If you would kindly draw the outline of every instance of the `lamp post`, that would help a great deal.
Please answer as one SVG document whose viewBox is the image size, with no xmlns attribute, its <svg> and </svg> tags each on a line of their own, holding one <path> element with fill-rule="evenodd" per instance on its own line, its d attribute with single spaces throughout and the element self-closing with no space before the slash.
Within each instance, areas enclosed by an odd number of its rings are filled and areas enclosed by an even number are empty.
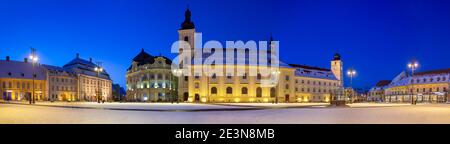
<svg viewBox="0 0 450 144">
<path fill-rule="evenodd" d="M 33 72 L 32 77 L 32 95 L 30 97 L 29 103 L 32 104 L 36 103 L 35 102 L 35 96 L 34 98 L 35 92 L 35 78 L 36 76 L 34 68 L 35 68 L 35 64 L 37 63 L 38 59 L 37 55 L 36 54 L 36 49 L 32 48 L 31 49 L 31 55 L 29 57 L 32 63 L 32 74 Z"/>
<path fill-rule="evenodd" d="M 93 69 L 97 72 L 97 79 L 98 77 L 97 82 L 98 89 L 97 87 L 98 90 L 97 95 L 97 102 L 100 103 L 101 101 L 100 102 L 101 98 L 101 94 L 100 83 L 100 72 L 104 71 L 103 70 L 103 68 L 101 68 L 99 65 Z"/>
<path fill-rule="evenodd" d="M 350 78 L 350 103 L 352 103 L 353 95 L 352 80 L 355 75 L 356 75 L 356 71 L 353 69 L 349 69 L 347 72 L 347 74 Z"/>
<path fill-rule="evenodd" d="M 413 62 L 408 63 L 408 67 L 411 71 L 411 103 L 412 105 L 416 105 L 416 101 L 414 99 L 414 78 L 413 80 L 415 70 L 419 67 L 417 66 L 419 66 L 417 61 L 413 61 Z"/>
</svg>

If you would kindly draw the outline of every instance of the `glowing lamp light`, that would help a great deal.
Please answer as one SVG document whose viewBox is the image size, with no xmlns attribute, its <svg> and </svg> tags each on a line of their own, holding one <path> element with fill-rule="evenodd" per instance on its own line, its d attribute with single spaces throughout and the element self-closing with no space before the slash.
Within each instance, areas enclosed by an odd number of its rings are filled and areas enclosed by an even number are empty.
<svg viewBox="0 0 450 144">
<path fill-rule="evenodd" d="M 408 64 L 408 68 L 416 68 L 420 65 L 416 62 L 413 62 Z"/>
<path fill-rule="evenodd" d="M 193 99 L 192 98 L 188 98 L 189 103 L 190 102 L 193 102 Z"/>
<path fill-rule="evenodd" d="M 302 101 L 307 102 L 310 100 L 307 98 L 306 98 Z"/>
<path fill-rule="evenodd" d="M 268 102 L 269 101 L 268 98 L 264 98 L 264 102 Z"/>
<path fill-rule="evenodd" d="M 349 75 L 355 75 L 356 73 L 356 71 L 354 70 L 350 70 L 346 73 Z"/>
<path fill-rule="evenodd" d="M 32 62 L 37 62 L 38 61 L 38 57 L 36 56 L 30 55 L 29 58 Z"/>
<path fill-rule="evenodd" d="M 208 100 L 206 98 L 202 98 L 201 100 L 202 102 L 206 102 Z"/>
<path fill-rule="evenodd" d="M 143 98 L 144 101 L 147 101 L 148 99 L 147 95 L 146 97 L 145 95 Z"/>
<path fill-rule="evenodd" d="M 234 100 L 235 102 L 239 102 L 241 100 L 239 98 L 235 98 Z"/>
</svg>

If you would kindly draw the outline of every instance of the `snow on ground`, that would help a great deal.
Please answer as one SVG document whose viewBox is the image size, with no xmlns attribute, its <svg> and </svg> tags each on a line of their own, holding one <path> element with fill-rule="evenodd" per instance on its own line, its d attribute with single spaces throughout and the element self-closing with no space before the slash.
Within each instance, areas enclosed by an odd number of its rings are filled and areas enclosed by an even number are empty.
<svg viewBox="0 0 450 144">
<path fill-rule="evenodd" d="M 276 104 L 270 103 L 218 103 L 215 105 L 223 105 L 239 107 L 294 107 L 311 106 L 325 106 L 330 104 L 328 103 L 280 103 Z"/>
<path fill-rule="evenodd" d="M 391 123 L 450 123 L 450 105 L 446 104 L 434 105 L 430 104 L 413 106 L 403 105 L 405 106 L 380 106 L 382 107 L 373 106 L 367 107 L 368 104 L 359 104 L 365 106 L 346 108 L 327 107 L 321 108 L 314 107 L 304 108 L 292 108 L 286 109 L 282 108 L 257 110 L 235 111 L 216 111 L 194 112 L 180 112 L 176 111 L 164 112 L 142 111 L 124 111 L 99 109 L 61 108 L 58 107 L 36 106 L 9 104 L 0 104 L 0 123 L 99 123 L 114 123 L 112 124 L 125 123 L 184 124 L 184 123 L 191 124 L 258 124 L 265 123 L 263 124 L 315 123 Z M 140 104 L 113 104 L 127 107 Z M 199 107 L 217 107 L 214 105 L 202 105 Z M 189 107 L 193 104 L 189 104 L 182 107 Z M 164 106 L 169 104 L 156 104 Z"/>
<path fill-rule="evenodd" d="M 107 103 L 85 102 L 36 102 L 36 105 L 51 106 L 57 106 L 74 107 L 95 108 L 103 108 L 124 109 L 142 109 L 163 110 L 182 110 L 203 109 L 212 109 L 233 108 L 239 108 L 237 107 L 232 106 L 212 105 L 207 104 L 185 103 L 160 103 L 120 103 L 114 102 L 116 103 L 111 103 L 105 102 Z M 16 102 L 9 102 L 11 103 L 15 103 L 28 105 L 28 102 L 20 102 L 14 101 Z"/>
</svg>

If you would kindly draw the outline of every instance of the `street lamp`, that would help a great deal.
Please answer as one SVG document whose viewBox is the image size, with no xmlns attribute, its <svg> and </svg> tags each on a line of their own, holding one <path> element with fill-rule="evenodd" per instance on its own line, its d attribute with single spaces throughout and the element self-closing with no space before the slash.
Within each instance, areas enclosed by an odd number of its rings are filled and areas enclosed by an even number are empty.
<svg viewBox="0 0 450 144">
<path fill-rule="evenodd" d="M 413 61 L 413 62 L 408 63 L 408 67 L 411 71 L 411 103 L 412 105 L 416 105 L 416 101 L 414 99 L 414 81 L 413 79 L 415 70 L 417 69 L 419 65 L 417 61 Z"/>
<path fill-rule="evenodd" d="M 35 78 L 36 76 L 34 68 L 36 63 L 37 63 L 38 59 L 37 55 L 36 54 L 36 49 L 32 48 L 31 47 L 31 51 L 32 51 L 30 56 L 29 57 L 29 58 L 32 62 L 32 74 L 33 72 L 32 79 L 32 96 L 30 96 L 29 104 L 30 102 L 30 104 L 34 104 L 35 102 L 35 96 L 34 98 L 35 92 Z"/>
<path fill-rule="evenodd" d="M 352 103 L 353 94 L 352 81 L 353 77 L 356 75 L 356 71 L 353 69 L 349 69 L 347 72 L 347 74 L 350 78 L 350 103 Z"/>
<path fill-rule="evenodd" d="M 100 81 L 100 77 L 99 76 L 101 71 L 102 73 L 103 69 L 104 68 L 99 67 L 95 67 L 94 69 L 97 73 L 97 78 L 98 76 L 97 83 L 98 88 L 97 97 L 97 102 L 100 103 L 101 96 Z"/>
</svg>

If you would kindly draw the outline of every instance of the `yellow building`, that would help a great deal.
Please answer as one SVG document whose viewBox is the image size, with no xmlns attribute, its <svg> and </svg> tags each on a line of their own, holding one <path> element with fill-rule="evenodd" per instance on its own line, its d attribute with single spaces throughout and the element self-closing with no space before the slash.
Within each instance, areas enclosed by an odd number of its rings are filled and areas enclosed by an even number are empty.
<svg viewBox="0 0 450 144">
<path fill-rule="evenodd" d="M 405 102 L 409 103 L 412 101 L 411 97 L 413 96 L 413 101 L 420 102 L 439 103 L 448 101 L 448 93 L 450 82 L 450 69 L 443 69 L 441 70 L 437 70 L 427 71 L 416 73 L 412 76 L 404 72 L 398 75 L 386 89 L 386 102 Z"/>
<path fill-rule="evenodd" d="M 331 69 L 327 69 L 301 65 L 289 64 L 280 61 L 275 68 L 270 65 L 275 63 L 272 58 L 277 58 L 277 52 L 272 38 L 270 39 L 268 50 L 264 51 L 260 49 L 258 54 L 252 50 L 245 48 L 210 48 L 196 49 L 195 43 L 196 33 L 194 24 L 191 20 L 191 13 L 188 9 L 185 14 L 185 21 L 183 22 L 179 31 L 179 41 L 185 42 L 180 44 L 178 60 L 180 69 L 178 76 L 178 93 L 180 101 L 195 102 L 300 102 L 329 102 L 331 93 L 342 87 L 342 68 L 343 64 L 339 54 L 335 55 L 331 62 Z M 256 60 L 260 53 L 267 53 L 267 59 L 260 59 Z M 234 51 L 234 55 L 222 57 L 221 53 L 230 52 Z M 214 63 L 208 63 L 208 58 L 214 59 Z M 260 65 L 267 62 L 269 65 Z M 196 57 L 196 55 L 201 55 L 201 57 Z M 189 60 L 193 62 L 186 62 Z M 240 53 L 242 57 L 239 57 Z"/>
<path fill-rule="evenodd" d="M 77 93 L 78 89 L 77 84 L 78 83 L 76 74 L 60 67 L 46 65 L 42 65 L 47 69 L 47 77 L 49 95 L 50 101 L 78 101 Z"/>
<path fill-rule="evenodd" d="M 48 98 L 46 78 L 46 71 L 41 65 L 37 64 L 34 68 L 34 72 L 36 75 L 33 81 L 33 68 L 32 64 L 25 59 L 24 62 L 16 61 L 11 61 L 8 56 L 5 60 L 0 60 L 0 89 L 1 99 L 6 100 L 29 100 L 32 94 L 34 89 L 35 100 L 47 100 Z M 32 84 L 34 80 L 34 85 Z"/>
<path fill-rule="evenodd" d="M 96 101 L 100 100 L 109 101 L 113 100 L 112 95 L 112 81 L 109 75 L 104 68 L 103 68 L 98 64 L 94 64 L 92 58 L 87 60 L 80 58 L 79 54 L 77 53 L 76 57 L 70 62 L 63 66 L 64 69 L 76 74 L 77 82 L 77 94 L 76 99 L 82 101 Z"/>
</svg>

